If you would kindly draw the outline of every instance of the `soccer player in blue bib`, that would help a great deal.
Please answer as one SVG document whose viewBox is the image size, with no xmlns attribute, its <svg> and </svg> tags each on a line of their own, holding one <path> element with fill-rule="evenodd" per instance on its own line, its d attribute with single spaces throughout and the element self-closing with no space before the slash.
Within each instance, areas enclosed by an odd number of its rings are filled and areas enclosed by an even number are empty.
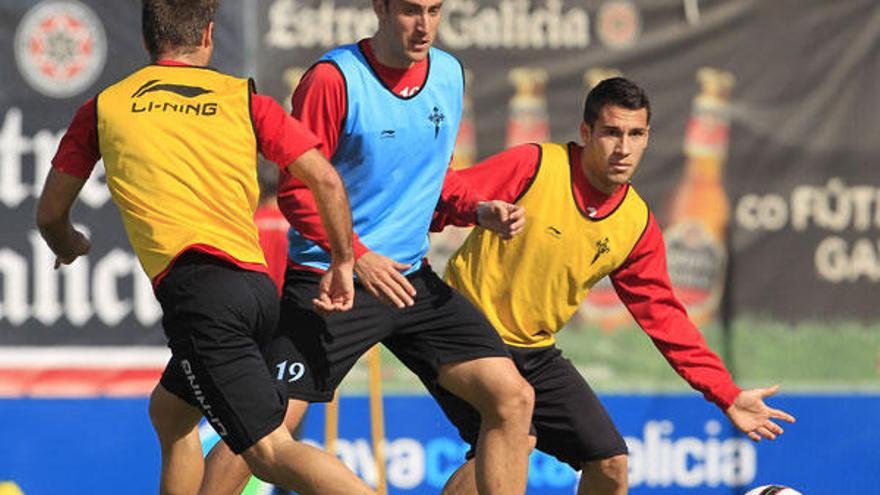
<svg viewBox="0 0 880 495">
<path fill-rule="evenodd" d="M 482 494 L 514 495 L 525 493 L 528 459 L 528 434 L 533 401 L 532 389 L 518 373 L 495 330 L 470 302 L 443 282 L 424 261 L 428 248 L 428 231 L 438 200 L 468 211 L 479 224 L 509 237 L 523 228 L 524 210 L 507 203 L 485 200 L 452 179 L 444 185 L 457 134 L 463 99 L 463 70 L 455 57 L 432 46 L 441 17 L 442 0 L 373 0 L 380 27 L 372 38 L 331 50 L 304 76 L 293 96 L 293 114 L 323 141 L 322 150 L 343 177 L 352 207 L 356 281 L 355 307 L 345 316 L 317 314 L 311 300 L 319 293 L 321 275 L 328 267 L 331 253 L 310 192 L 291 174 L 281 175 L 278 204 L 291 222 L 289 264 L 282 296 L 282 313 L 279 331 L 270 348 L 271 366 L 288 389 L 289 403 L 286 425 L 292 429 L 299 423 L 309 403 L 330 401 L 337 386 L 363 353 L 380 341 L 429 387 L 441 386 L 472 405 L 482 417 L 475 463 L 476 484 Z M 203 493 L 232 493 L 246 478 L 245 467 L 221 447 L 210 455 Z"/>
</svg>

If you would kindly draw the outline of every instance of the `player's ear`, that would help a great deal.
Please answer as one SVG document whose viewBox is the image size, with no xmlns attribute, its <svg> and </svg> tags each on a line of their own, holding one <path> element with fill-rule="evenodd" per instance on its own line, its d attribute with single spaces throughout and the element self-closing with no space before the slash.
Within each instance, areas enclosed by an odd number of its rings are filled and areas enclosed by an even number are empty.
<svg viewBox="0 0 880 495">
<path fill-rule="evenodd" d="M 203 47 L 208 48 L 212 47 L 213 43 L 214 20 L 209 22 L 202 34 L 201 45 Z"/>
<path fill-rule="evenodd" d="M 590 139 L 592 134 L 592 130 L 588 124 L 583 120 L 580 125 L 580 135 L 582 143 L 587 143 Z"/>
<path fill-rule="evenodd" d="M 380 19 L 386 16 L 388 11 L 388 2 L 391 0 L 372 0 L 373 8 L 375 13 Z"/>
</svg>

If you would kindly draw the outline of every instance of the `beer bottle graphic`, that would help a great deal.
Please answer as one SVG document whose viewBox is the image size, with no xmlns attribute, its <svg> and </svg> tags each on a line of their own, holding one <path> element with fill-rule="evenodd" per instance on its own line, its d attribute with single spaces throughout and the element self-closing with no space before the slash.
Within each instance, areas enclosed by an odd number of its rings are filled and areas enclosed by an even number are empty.
<svg viewBox="0 0 880 495">
<path fill-rule="evenodd" d="M 515 92 L 509 103 L 509 116 L 507 128 L 506 146 L 508 147 L 519 144 L 533 142 L 540 143 L 550 141 L 549 121 L 545 88 L 548 77 L 547 71 L 539 68 L 525 67 L 517 67 L 510 70 L 508 78 L 515 88 Z"/>
<path fill-rule="evenodd" d="M 696 74 L 700 90 L 693 100 L 691 115 L 687 126 L 683 149 L 686 160 L 682 179 L 675 188 L 668 207 L 664 231 L 669 271 L 674 290 L 686 307 L 694 322 L 700 324 L 711 320 L 716 314 L 723 292 L 727 259 L 726 232 L 730 214 L 730 202 L 723 185 L 723 169 L 727 160 L 730 128 L 730 96 L 735 80 L 731 73 L 704 66 Z"/>
<path fill-rule="evenodd" d="M 469 69 L 465 69 L 465 82 L 462 113 L 462 118 L 460 123 L 453 156 L 452 165 L 453 169 L 460 169 L 470 167 L 476 160 L 477 148 L 475 122 L 472 97 L 473 85 L 472 81 L 473 73 Z"/>
<path fill-rule="evenodd" d="M 632 317 L 617 295 L 609 278 L 605 277 L 592 287 L 588 295 L 575 316 L 576 320 L 580 320 L 599 325 L 603 330 L 610 331 L 632 322 Z M 583 80 L 587 92 L 606 79 L 622 75 L 618 69 L 603 67 L 594 67 L 584 72 Z"/>
</svg>

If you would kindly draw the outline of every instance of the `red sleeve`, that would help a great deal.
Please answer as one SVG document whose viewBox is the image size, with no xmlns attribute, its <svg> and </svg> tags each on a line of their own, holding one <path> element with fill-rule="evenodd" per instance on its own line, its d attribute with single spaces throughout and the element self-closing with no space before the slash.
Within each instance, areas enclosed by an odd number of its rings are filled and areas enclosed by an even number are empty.
<svg viewBox="0 0 880 495">
<path fill-rule="evenodd" d="M 719 357 L 709 348 L 701 333 L 690 320 L 683 305 L 674 294 L 667 270 L 665 248 L 661 232 L 652 214 L 645 232 L 624 264 L 610 276 L 617 293 L 642 328 L 650 337 L 654 344 L 679 375 L 683 377 L 693 388 L 703 393 L 705 398 L 725 410 L 733 403 L 740 390 Z"/>
<path fill-rule="evenodd" d="M 492 156 L 466 169 L 447 172 L 440 198 L 434 216 L 431 227 L 432 231 L 441 231 L 446 225 L 467 226 L 475 225 L 476 220 L 476 209 L 478 202 L 486 200 L 498 200 L 514 203 L 530 185 L 537 171 L 541 156 L 541 147 L 535 144 L 523 144 L 508 149 Z"/>
<path fill-rule="evenodd" d="M 335 65 L 328 63 L 318 63 L 304 75 L 292 96 L 292 115 L 317 136 L 320 143 L 319 150 L 329 159 L 335 152 L 346 111 L 346 92 L 344 78 Z M 283 169 L 279 179 L 278 202 L 283 213 L 292 226 L 301 234 L 329 253 L 330 247 L 326 232 L 320 218 L 314 197 L 308 187 Z M 353 246 L 356 259 L 369 250 L 354 232 L 353 237 Z"/>
<path fill-rule="evenodd" d="M 315 65 L 303 76 L 292 96 L 292 116 L 299 120 L 321 140 L 322 144 L 321 150 L 328 159 L 332 156 L 336 149 L 344 120 L 346 116 L 347 102 L 346 97 L 347 93 L 344 79 L 338 68 L 330 62 L 323 62 Z"/>
<path fill-rule="evenodd" d="M 59 171 L 85 179 L 89 177 L 97 161 L 101 158 L 98 141 L 97 128 L 97 115 L 95 99 L 90 99 L 79 108 L 62 139 L 52 162 L 53 167 Z"/>
<path fill-rule="evenodd" d="M 307 127 L 287 114 L 279 104 L 272 98 L 264 95 L 254 94 L 252 98 L 252 112 L 259 150 L 264 157 L 274 162 L 284 169 L 305 152 L 320 145 L 320 141 Z"/>
</svg>

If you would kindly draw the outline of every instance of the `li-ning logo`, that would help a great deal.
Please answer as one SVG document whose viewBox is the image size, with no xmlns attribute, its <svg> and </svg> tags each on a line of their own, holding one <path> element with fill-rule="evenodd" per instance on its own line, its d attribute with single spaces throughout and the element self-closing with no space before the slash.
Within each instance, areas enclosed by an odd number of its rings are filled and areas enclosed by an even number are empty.
<svg viewBox="0 0 880 495">
<path fill-rule="evenodd" d="M 445 115 L 435 106 L 432 112 L 427 118 L 434 124 L 435 128 L 435 140 L 439 134 L 439 130 L 442 123 L 445 119 Z"/>
<path fill-rule="evenodd" d="M 562 239 L 562 231 L 553 226 L 549 226 L 546 231 L 552 236 L 558 239 Z"/>
<path fill-rule="evenodd" d="M 187 379 L 188 383 L 194 394 L 206 418 L 212 425 L 217 433 L 221 436 L 227 436 L 227 430 L 220 419 L 216 417 L 213 411 L 212 406 L 208 403 L 204 393 L 197 381 L 197 379 L 193 371 L 192 366 L 188 360 L 181 360 L 181 367 Z"/>
<path fill-rule="evenodd" d="M 597 251 L 590 265 L 597 263 L 595 262 L 604 254 L 610 252 L 609 244 L 609 240 L 606 236 L 605 238 L 596 242 L 596 247 Z"/>
<path fill-rule="evenodd" d="M 382 130 L 380 134 L 380 138 L 384 139 L 387 138 L 394 138 L 396 134 L 396 131 L 392 129 L 385 129 L 387 130 Z"/>
<path fill-rule="evenodd" d="M 156 79 L 146 82 L 131 96 L 132 100 L 131 113 L 154 112 L 175 112 L 191 115 L 214 116 L 219 108 L 217 102 L 197 103 L 175 103 L 167 101 L 149 101 L 141 104 L 137 100 L 151 93 L 168 92 L 189 99 L 196 98 L 203 95 L 212 93 L 214 91 L 200 87 L 176 84 L 165 84 Z"/>
</svg>

